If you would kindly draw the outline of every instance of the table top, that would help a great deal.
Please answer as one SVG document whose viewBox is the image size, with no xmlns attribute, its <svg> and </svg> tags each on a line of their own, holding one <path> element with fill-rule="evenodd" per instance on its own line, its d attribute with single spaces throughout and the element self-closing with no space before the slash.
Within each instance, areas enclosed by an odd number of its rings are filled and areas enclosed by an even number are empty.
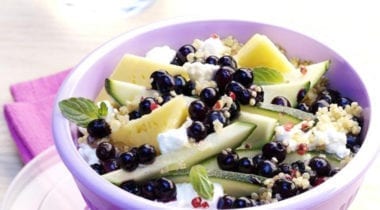
<svg viewBox="0 0 380 210">
<path fill-rule="evenodd" d="M 332 48 L 348 60 L 355 67 L 362 71 L 368 71 L 360 75 L 369 87 L 376 87 L 375 78 L 371 75 L 370 70 L 378 71 L 378 66 L 374 66 L 378 58 L 380 30 L 378 23 L 380 16 L 374 1 L 343 1 L 330 1 L 326 0 L 316 1 L 289 0 L 279 1 L 270 0 L 266 1 L 240 0 L 211 0 L 207 1 L 197 0 L 188 1 L 184 0 L 157 0 L 139 14 L 126 15 L 122 12 L 107 12 L 106 8 L 83 7 L 84 3 L 102 1 L 76 0 L 41 0 L 37 1 L 19 0 L 2 0 L 0 11 L 0 106 L 2 110 L 4 104 L 13 102 L 8 88 L 12 84 L 55 73 L 75 65 L 87 54 L 106 41 L 122 33 L 153 22 L 174 17 L 187 16 L 196 16 L 239 17 L 286 27 L 303 33 L 319 40 Z M 11 181 L 23 166 L 9 132 L 3 115 L 0 115 L 0 202 Z M 370 200 L 368 194 L 380 194 L 380 179 L 376 176 L 380 171 L 380 158 L 378 158 L 368 172 L 364 183 L 350 209 L 368 209 L 374 206 L 379 206 L 380 200 Z M 379 95 L 370 93 L 373 101 L 377 101 Z M 373 93 L 376 88 L 370 88 Z"/>
</svg>

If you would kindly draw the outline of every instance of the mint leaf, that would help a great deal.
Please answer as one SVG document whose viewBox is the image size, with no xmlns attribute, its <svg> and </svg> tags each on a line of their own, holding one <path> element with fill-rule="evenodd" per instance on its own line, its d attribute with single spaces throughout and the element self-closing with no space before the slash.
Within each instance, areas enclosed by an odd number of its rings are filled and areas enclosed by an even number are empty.
<svg viewBox="0 0 380 210">
<path fill-rule="evenodd" d="M 106 117 L 108 113 L 108 108 L 105 102 L 101 102 L 100 105 L 100 107 L 98 111 L 98 116 L 101 117 Z"/>
<path fill-rule="evenodd" d="M 282 74 L 276 70 L 270 68 L 264 67 L 257 67 L 252 69 L 254 74 L 254 83 L 258 85 L 268 85 L 282 83 L 284 82 L 284 78 Z"/>
<path fill-rule="evenodd" d="M 59 102 L 59 107 L 64 117 L 68 119 L 70 121 L 81 127 L 87 127 L 88 123 L 94 120 L 99 118 L 99 109 L 94 102 L 88 99 L 81 97 L 77 98 L 70 98 Z"/>
<path fill-rule="evenodd" d="M 208 176 L 207 171 L 205 167 L 201 165 L 196 165 L 191 168 L 189 175 L 190 181 L 194 189 L 198 194 L 200 196 L 203 198 L 207 199 L 211 199 L 213 197 L 214 191 L 214 186 Z"/>
</svg>

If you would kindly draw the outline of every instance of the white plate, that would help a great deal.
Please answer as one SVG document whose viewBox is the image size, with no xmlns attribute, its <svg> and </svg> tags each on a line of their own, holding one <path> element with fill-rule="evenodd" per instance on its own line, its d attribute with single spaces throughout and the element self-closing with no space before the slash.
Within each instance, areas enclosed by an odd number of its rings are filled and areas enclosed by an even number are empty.
<svg viewBox="0 0 380 210">
<path fill-rule="evenodd" d="M 39 155 L 26 165 L 15 178 L 12 182 L 5 195 L 1 208 L 3 210 L 55 210 L 67 209 L 74 210 L 81 210 L 88 209 L 71 175 L 63 163 L 60 159 L 55 147 L 51 147 Z"/>
</svg>

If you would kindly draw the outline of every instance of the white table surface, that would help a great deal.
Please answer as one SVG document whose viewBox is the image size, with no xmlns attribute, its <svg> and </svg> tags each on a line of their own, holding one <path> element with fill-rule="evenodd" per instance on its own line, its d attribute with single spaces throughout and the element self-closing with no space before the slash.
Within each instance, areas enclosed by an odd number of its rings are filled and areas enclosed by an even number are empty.
<svg viewBox="0 0 380 210">
<path fill-rule="evenodd" d="M 149 23 L 174 17 L 184 16 L 209 15 L 213 16 L 249 18 L 253 20 L 283 26 L 298 31 L 315 38 L 329 46 L 346 58 L 353 66 L 357 68 L 363 79 L 370 89 L 373 102 L 377 103 L 379 95 L 376 91 L 376 83 L 374 74 L 379 72 L 378 62 L 379 58 L 378 50 L 380 45 L 380 13 L 377 6 L 376 1 L 365 0 L 357 1 L 334 1 L 322 0 L 318 1 L 284 0 L 280 1 L 268 0 L 264 1 L 244 0 L 158 0 L 140 14 L 127 17 L 118 12 L 106 13 L 104 8 L 100 10 L 93 9 L 87 10 L 78 6 L 87 0 L 1 0 L 0 5 L 0 105 L 3 109 L 3 104 L 13 102 L 8 88 L 11 84 L 24 81 L 51 74 L 73 66 L 79 62 L 83 57 L 104 42 L 119 34 Z M 12 179 L 22 167 L 17 151 L 9 132 L 3 115 L 0 115 L 0 202 Z M 362 187 L 359 192 L 350 209 L 377 209 L 380 205 L 380 199 L 370 199 L 380 194 L 380 161 L 378 157 L 367 174 Z M 111 2 L 117 0 L 107 0 Z"/>
</svg>

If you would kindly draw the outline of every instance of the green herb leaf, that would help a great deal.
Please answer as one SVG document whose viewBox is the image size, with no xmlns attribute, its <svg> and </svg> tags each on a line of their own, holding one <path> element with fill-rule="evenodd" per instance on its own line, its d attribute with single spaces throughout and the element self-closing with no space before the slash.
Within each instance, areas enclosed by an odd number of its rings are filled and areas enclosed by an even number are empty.
<svg viewBox="0 0 380 210">
<path fill-rule="evenodd" d="M 282 74 L 276 70 L 265 67 L 255 67 L 257 68 L 253 68 L 254 76 L 254 83 L 258 85 L 268 85 L 282 83 L 284 82 L 284 78 Z"/>
<path fill-rule="evenodd" d="M 211 199 L 213 197 L 214 191 L 214 186 L 208 176 L 207 171 L 205 167 L 201 165 L 196 165 L 191 168 L 189 175 L 190 181 L 193 187 L 200 197 L 207 199 Z"/>
<path fill-rule="evenodd" d="M 72 98 L 60 101 L 59 103 L 59 107 L 62 113 L 65 118 L 79 126 L 83 127 L 87 127 L 88 123 L 94 120 L 99 118 L 99 109 L 94 102 L 88 99 L 81 97 L 77 98 Z"/>
<path fill-rule="evenodd" d="M 98 116 L 101 117 L 106 117 L 108 113 L 108 108 L 105 102 L 101 102 L 100 105 L 100 107 L 98 111 Z"/>
</svg>

